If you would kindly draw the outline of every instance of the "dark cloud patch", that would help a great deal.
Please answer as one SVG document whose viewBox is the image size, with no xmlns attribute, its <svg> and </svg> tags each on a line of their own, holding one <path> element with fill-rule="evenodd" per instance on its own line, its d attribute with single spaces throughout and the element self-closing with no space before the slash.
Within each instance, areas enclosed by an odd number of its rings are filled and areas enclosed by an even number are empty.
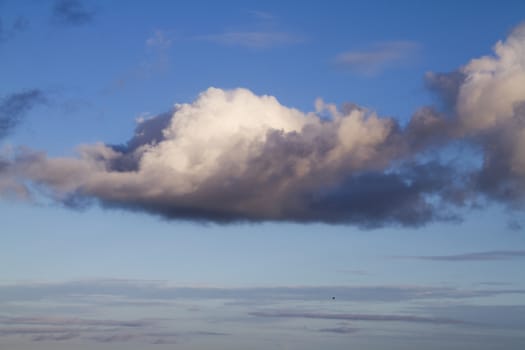
<svg viewBox="0 0 525 350">
<path fill-rule="evenodd" d="M 53 16 L 54 20 L 61 24 L 70 25 L 83 25 L 93 21 L 96 14 L 95 10 L 87 8 L 82 1 L 78 0 L 56 0 L 53 7 Z"/>
<path fill-rule="evenodd" d="M 359 331 L 359 329 L 357 328 L 345 326 L 339 326 L 341 327 L 326 328 L 320 329 L 319 332 L 327 333 L 340 334 L 344 335 L 347 334 L 353 334 Z"/>
<path fill-rule="evenodd" d="M 137 334 L 123 333 L 116 333 L 118 334 L 101 335 L 97 336 L 93 336 L 88 339 L 90 339 L 100 343 L 109 343 L 122 342 L 126 342 L 131 340 L 135 338 L 137 338 Z"/>
<path fill-rule="evenodd" d="M 456 188 L 450 185 L 459 181 L 459 177 L 451 167 L 447 167 L 437 163 L 429 163 L 425 164 L 410 164 L 392 173 L 370 172 L 351 177 L 339 186 L 329 190 L 313 200 L 307 216 L 318 214 L 337 222 L 341 220 L 357 223 L 365 227 L 373 227 L 387 223 L 400 223 L 407 226 L 417 226 L 433 220 L 453 220 L 458 218 L 446 211 L 439 212 L 442 202 L 458 202 L 456 198 L 464 198 L 463 189 L 459 184 Z M 439 199 L 439 203 L 432 203 L 427 200 L 427 196 L 434 196 Z"/>
<path fill-rule="evenodd" d="M 0 139 L 4 137 L 12 131 L 21 121 L 27 112 L 38 105 L 46 102 L 46 96 L 41 90 L 33 89 L 11 94 L 2 98 L 0 101 Z"/>
<path fill-rule="evenodd" d="M 31 338 L 31 340 L 35 342 L 50 341 L 55 341 L 53 342 L 60 341 L 64 341 L 79 337 L 79 333 L 65 333 L 63 334 L 40 335 L 36 335 Z"/>
<path fill-rule="evenodd" d="M 172 113 L 166 112 L 153 117 L 141 120 L 136 127 L 134 135 L 127 143 L 119 145 L 111 145 L 113 149 L 121 154 L 121 156 L 111 160 L 108 165 L 110 169 L 118 172 L 135 171 L 139 170 L 140 152 L 140 147 L 153 146 L 164 140 L 163 130 L 167 128 L 171 119 Z"/>
<path fill-rule="evenodd" d="M 476 190 L 484 193 L 491 198 L 507 204 L 511 207 L 518 208 L 522 208 L 524 204 L 525 190 L 525 175 L 522 170 L 524 154 L 521 147 L 523 131 L 525 127 L 525 101 L 515 106 L 513 110 L 514 114 L 509 118 L 499 123 L 496 127 L 483 133 L 478 136 L 478 141 L 484 151 L 483 164 L 475 179 Z"/>
<path fill-rule="evenodd" d="M 510 230 L 515 231 L 519 231 L 523 229 L 523 228 L 522 224 L 519 221 L 515 220 L 509 220 L 507 224 L 507 228 Z M 0 171 L 1 169 L 1 164 L 0 166 Z"/>
<path fill-rule="evenodd" d="M 525 250 L 503 250 L 499 251 L 490 251 L 470 253 L 459 254 L 453 255 L 431 256 L 418 256 L 413 258 L 420 260 L 447 261 L 452 262 L 479 261 L 487 261 L 504 260 L 525 259 Z"/>
<path fill-rule="evenodd" d="M 464 82 L 467 76 L 463 71 L 456 71 L 445 73 L 434 73 L 430 72 L 425 75 L 425 84 L 426 88 L 437 96 L 442 108 L 449 112 L 454 110 L 456 105 L 459 92 L 461 86 Z"/>
<path fill-rule="evenodd" d="M 463 304 L 457 305 L 425 306 L 416 307 L 417 312 L 428 312 L 443 317 L 460 318 L 468 322 L 477 323 L 486 328 L 495 329 L 515 330 L 522 331 L 525 326 L 525 305 L 485 305 Z"/>
</svg>

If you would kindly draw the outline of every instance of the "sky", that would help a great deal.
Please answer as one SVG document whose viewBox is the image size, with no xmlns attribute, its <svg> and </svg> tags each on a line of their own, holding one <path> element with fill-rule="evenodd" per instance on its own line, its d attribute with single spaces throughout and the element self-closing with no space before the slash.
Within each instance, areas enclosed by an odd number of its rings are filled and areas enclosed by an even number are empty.
<svg viewBox="0 0 525 350">
<path fill-rule="evenodd" d="M 523 349 L 525 345 L 525 233 L 525 3 L 521 1 L 192 1 L 0 0 L 0 347 L 11 350 L 172 349 L 409 349 Z"/>
</svg>

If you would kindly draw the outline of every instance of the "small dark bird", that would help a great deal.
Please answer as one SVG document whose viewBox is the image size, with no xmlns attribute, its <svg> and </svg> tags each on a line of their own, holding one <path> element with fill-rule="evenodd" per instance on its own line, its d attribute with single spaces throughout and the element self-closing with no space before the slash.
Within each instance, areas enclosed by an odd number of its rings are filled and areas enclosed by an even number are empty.
<svg viewBox="0 0 525 350">
<path fill-rule="evenodd" d="M 335 297 L 332 297 L 332 300 L 335 300 Z"/>
</svg>

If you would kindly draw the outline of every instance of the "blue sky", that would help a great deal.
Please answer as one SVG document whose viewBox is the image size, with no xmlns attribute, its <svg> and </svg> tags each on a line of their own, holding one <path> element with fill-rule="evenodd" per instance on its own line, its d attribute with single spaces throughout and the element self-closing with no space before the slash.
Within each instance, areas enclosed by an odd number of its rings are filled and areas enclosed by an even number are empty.
<svg viewBox="0 0 525 350">
<path fill-rule="evenodd" d="M 525 283 L 521 277 L 525 259 L 524 217 L 525 167 L 523 118 L 525 95 L 525 4 L 521 1 L 398 1 L 297 2 L 215 1 L 171 2 L 60 0 L 55 1 L 0 1 L 0 244 L 0 347 L 12 349 L 318 349 L 322 347 L 334 349 L 493 349 L 504 343 L 507 349 L 524 348 Z"/>
</svg>

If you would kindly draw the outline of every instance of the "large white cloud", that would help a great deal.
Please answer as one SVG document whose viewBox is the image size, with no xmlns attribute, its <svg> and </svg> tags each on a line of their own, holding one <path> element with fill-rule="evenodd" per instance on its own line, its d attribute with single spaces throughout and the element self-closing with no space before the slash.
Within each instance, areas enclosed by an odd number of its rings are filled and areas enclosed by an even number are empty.
<svg viewBox="0 0 525 350">
<path fill-rule="evenodd" d="M 0 176 L 1 192 L 21 192 L 27 182 L 66 203 L 76 203 L 78 199 L 95 198 L 105 205 L 146 211 L 172 218 L 200 219 L 220 222 L 274 220 L 338 222 L 377 225 L 392 222 L 416 225 L 433 219 L 454 217 L 450 205 L 464 205 L 470 198 L 482 195 L 518 203 L 525 193 L 525 26 L 521 26 L 495 47 L 495 55 L 472 60 L 458 71 L 447 74 L 428 74 L 430 89 L 439 92 L 448 108 L 423 107 L 415 113 L 405 128 L 400 127 L 394 119 L 377 116 L 374 112 L 349 104 L 340 108 L 317 100 L 315 111 L 307 113 L 282 105 L 275 97 L 257 95 L 246 89 L 224 90 L 210 87 L 191 103 L 175 105 L 173 112 L 140 121 L 135 134 L 126 144 L 118 146 L 101 143 L 80 146 L 78 158 L 49 158 L 44 153 L 22 150 L 5 158 Z M 441 163 L 428 152 L 457 141 L 477 145 L 484 160 L 480 168 L 456 167 Z"/>
</svg>

